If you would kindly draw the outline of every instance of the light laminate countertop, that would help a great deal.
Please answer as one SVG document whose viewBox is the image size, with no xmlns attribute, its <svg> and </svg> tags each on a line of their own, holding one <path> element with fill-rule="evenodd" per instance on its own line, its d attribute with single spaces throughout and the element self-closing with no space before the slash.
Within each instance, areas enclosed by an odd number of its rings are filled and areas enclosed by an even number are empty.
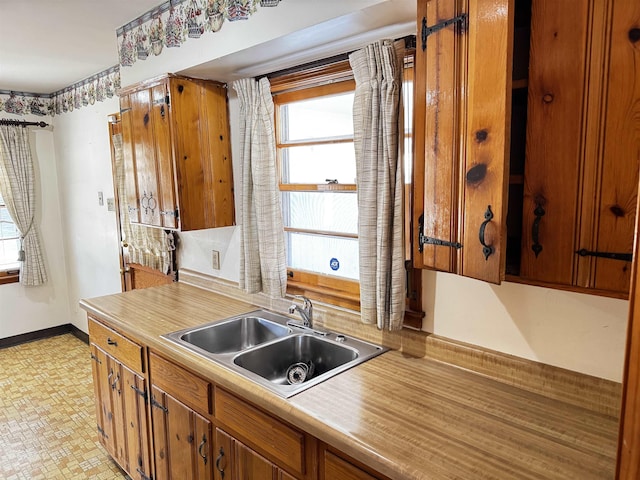
<svg viewBox="0 0 640 480">
<path fill-rule="evenodd" d="M 117 330 L 333 446 L 392 479 L 516 479 L 601 480 L 614 478 L 618 423 L 616 418 L 574 406 L 514 387 L 457 367 L 425 358 L 413 358 L 396 351 L 387 352 L 288 399 L 283 399 L 241 376 L 159 337 L 165 333 L 254 310 L 256 306 L 182 283 L 83 300 L 80 306 Z"/>
</svg>

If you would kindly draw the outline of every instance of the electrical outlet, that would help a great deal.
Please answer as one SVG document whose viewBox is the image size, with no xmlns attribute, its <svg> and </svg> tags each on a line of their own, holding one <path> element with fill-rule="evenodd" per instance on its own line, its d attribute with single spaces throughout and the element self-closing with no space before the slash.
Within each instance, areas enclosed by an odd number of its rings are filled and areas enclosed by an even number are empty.
<svg viewBox="0 0 640 480">
<path fill-rule="evenodd" d="M 115 211 L 115 202 L 114 198 L 107 198 L 107 210 L 110 211 Z"/>
<path fill-rule="evenodd" d="M 220 269 L 220 258 L 219 251 L 213 250 L 212 251 L 212 267 L 215 271 Z"/>
</svg>

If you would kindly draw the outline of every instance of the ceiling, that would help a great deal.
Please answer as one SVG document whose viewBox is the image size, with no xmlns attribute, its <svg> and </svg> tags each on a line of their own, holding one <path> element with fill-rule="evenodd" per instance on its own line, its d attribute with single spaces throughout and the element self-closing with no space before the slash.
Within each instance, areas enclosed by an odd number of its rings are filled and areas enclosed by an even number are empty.
<svg viewBox="0 0 640 480">
<path fill-rule="evenodd" d="M 0 16 L 2 23 L 0 30 L 0 89 L 34 93 L 51 93 L 104 70 L 118 63 L 116 29 L 165 1 L 161 0 L 0 0 Z"/>
</svg>

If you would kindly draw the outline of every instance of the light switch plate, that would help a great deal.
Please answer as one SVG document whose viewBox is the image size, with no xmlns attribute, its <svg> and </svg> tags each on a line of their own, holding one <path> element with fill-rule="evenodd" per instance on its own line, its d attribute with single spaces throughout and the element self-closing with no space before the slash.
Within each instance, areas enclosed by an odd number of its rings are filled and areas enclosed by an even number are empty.
<svg viewBox="0 0 640 480">
<path fill-rule="evenodd" d="M 220 258 L 219 251 L 215 250 L 212 250 L 212 268 L 216 270 L 220 270 Z"/>
</svg>

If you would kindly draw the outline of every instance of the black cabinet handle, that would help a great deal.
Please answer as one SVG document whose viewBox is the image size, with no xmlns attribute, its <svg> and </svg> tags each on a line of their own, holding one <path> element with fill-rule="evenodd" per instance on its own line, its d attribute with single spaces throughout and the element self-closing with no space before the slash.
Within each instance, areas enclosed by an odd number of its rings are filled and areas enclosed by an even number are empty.
<svg viewBox="0 0 640 480">
<path fill-rule="evenodd" d="M 117 341 L 112 340 L 109 336 L 107 339 L 107 344 L 110 345 L 117 347 Z"/>
<path fill-rule="evenodd" d="M 533 222 L 532 229 L 532 249 L 534 253 L 536 258 L 543 249 L 542 245 L 539 242 L 539 226 L 542 218 L 546 213 L 541 203 L 536 203 L 536 207 L 534 211 L 535 218 Z"/>
<path fill-rule="evenodd" d="M 207 463 L 207 458 L 206 454 L 203 454 L 203 449 L 205 446 L 207 442 L 206 437 L 206 435 L 203 435 L 202 440 L 202 441 L 199 446 L 198 451 L 199 454 L 203 460 L 205 466 Z"/>
<path fill-rule="evenodd" d="M 488 223 L 492 220 L 494 216 L 491 210 L 491 206 L 489 204 L 487 208 L 484 215 L 485 220 L 481 224 L 479 232 L 479 240 L 483 248 L 483 254 L 486 261 L 490 255 L 494 253 L 494 249 L 492 245 L 487 245 L 485 241 L 485 230 Z"/>
<path fill-rule="evenodd" d="M 115 391 L 117 387 L 118 382 L 120 381 L 120 377 L 119 372 L 116 376 L 115 380 L 111 383 L 111 389 Z M 118 394 L 120 394 L 120 390 L 116 390 L 118 391 Z"/>
<path fill-rule="evenodd" d="M 220 447 L 219 454 L 219 455 L 216 460 L 216 465 L 215 463 L 216 468 L 220 474 L 220 479 L 223 480 L 225 475 L 224 468 L 220 468 L 220 463 L 223 458 L 225 454 L 224 453 L 223 447 Z"/>
</svg>

